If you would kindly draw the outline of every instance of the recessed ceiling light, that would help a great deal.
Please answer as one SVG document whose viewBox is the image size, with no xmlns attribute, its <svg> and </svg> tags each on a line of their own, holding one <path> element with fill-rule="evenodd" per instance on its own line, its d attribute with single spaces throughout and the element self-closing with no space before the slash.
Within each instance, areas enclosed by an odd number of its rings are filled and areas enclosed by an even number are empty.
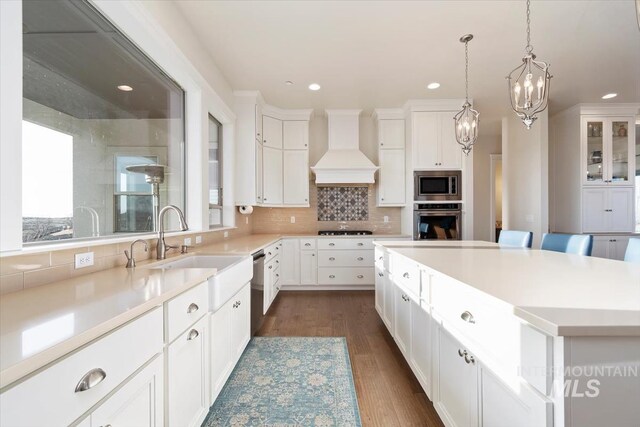
<svg viewBox="0 0 640 427">
<path fill-rule="evenodd" d="M 117 88 L 122 91 L 129 92 L 129 91 L 133 91 L 133 88 L 131 86 L 127 85 L 121 85 L 117 86 Z"/>
<path fill-rule="evenodd" d="M 617 96 L 617 93 L 610 93 L 608 94 L 607 94 L 603 96 L 602 95 L 602 99 L 609 99 L 613 98 Z"/>
<path fill-rule="evenodd" d="M 284 84 L 289 85 L 293 85 L 294 83 L 292 81 L 288 80 L 284 82 L 286 83 Z"/>
<path fill-rule="evenodd" d="M 309 85 L 308 88 L 313 91 L 317 91 L 320 90 L 321 86 L 320 85 L 316 83 L 313 83 Z"/>
<path fill-rule="evenodd" d="M 429 84 L 428 83 L 427 88 L 431 90 L 436 89 L 440 87 L 440 83 L 436 82 L 433 82 Z"/>
</svg>

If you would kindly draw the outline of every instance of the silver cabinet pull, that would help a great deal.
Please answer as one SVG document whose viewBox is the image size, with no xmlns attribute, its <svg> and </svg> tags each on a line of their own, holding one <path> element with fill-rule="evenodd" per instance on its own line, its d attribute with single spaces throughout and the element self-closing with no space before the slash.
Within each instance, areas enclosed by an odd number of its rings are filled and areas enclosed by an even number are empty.
<svg viewBox="0 0 640 427">
<path fill-rule="evenodd" d="M 330 280 L 331 279 L 334 279 L 335 277 L 335 275 L 329 275 Z"/>
<path fill-rule="evenodd" d="M 335 243 L 329 243 L 329 246 L 335 246 Z"/>
<path fill-rule="evenodd" d="M 315 257 L 315 254 L 311 254 L 312 257 Z"/>
<path fill-rule="evenodd" d="M 364 275 L 357 275 L 357 278 L 361 279 L 364 278 Z"/>
<path fill-rule="evenodd" d="M 404 278 L 409 279 L 410 277 L 409 273 L 407 272 L 406 271 L 403 275 Z"/>
<path fill-rule="evenodd" d="M 280 288 L 280 287 L 276 287 L 276 288 L 279 292 Z"/>
<path fill-rule="evenodd" d="M 271 265 L 267 268 L 272 269 L 273 267 L 273 265 Z"/>
<path fill-rule="evenodd" d="M 189 333 L 187 339 L 189 341 L 194 339 L 198 337 L 199 336 L 199 332 L 195 329 L 192 329 Z"/>
<path fill-rule="evenodd" d="M 80 380 L 75 388 L 75 392 L 77 393 L 86 391 L 92 388 L 101 382 L 106 378 L 106 373 L 103 369 L 99 368 L 95 368 L 86 373 Z"/>
<path fill-rule="evenodd" d="M 381 277 L 384 277 L 384 274 L 383 273 L 379 273 L 377 274 Z"/>
<path fill-rule="evenodd" d="M 273 254 L 270 252 L 268 252 L 269 257 L 271 255 Z"/>
<path fill-rule="evenodd" d="M 464 359 L 467 364 L 475 364 L 475 360 L 473 356 L 474 355 L 466 355 L 465 354 Z"/>
<path fill-rule="evenodd" d="M 475 320 L 473 314 L 468 311 L 466 311 L 461 314 L 461 319 L 468 323 L 475 324 Z"/>
<path fill-rule="evenodd" d="M 466 357 L 468 353 L 467 350 L 458 349 L 458 355 L 461 357 Z"/>
<path fill-rule="evenodd" d="M 305 246 L 309 247 L 312 245 L 309 243 L 305 243 Z"/>
<path fill-rule="evenodd" d="M 358 245 L 356 246 L 364 246 L 364 243 L 360 242 L 356 244 Z"/>
<path fill-rule="evenodd" d="M 330 257 L 329 260 L 331 261 L 335 261 L 335 258 L 334 257 Z"/>
<path fill-rule="evenodd" d="M 276 273 L 276 277 L 279 277 L 279 275 L 280 274 Z"/>
<path fill-rule="evenodd" d="M 279 260 L 274 261 L 279 264 Z"/>
<path fill-rule="evenodd" d="M 362 257 L 358 257 L 357 259 L 358 261 L 362 261 L 365 259 Z"/>
<path fill-rule="evenodd" d="M 187 313 L 189 314 L 193 313 L 199 310 L 199 306 L 197 304 L 193 303 L 192 303 L 188 306 Z"/>
<path fill-rule="evenodd" d="M 378 260 L 379 258 L 379 260 L 383 260 L 383 256 L 379 256 Z"/>
</svg>

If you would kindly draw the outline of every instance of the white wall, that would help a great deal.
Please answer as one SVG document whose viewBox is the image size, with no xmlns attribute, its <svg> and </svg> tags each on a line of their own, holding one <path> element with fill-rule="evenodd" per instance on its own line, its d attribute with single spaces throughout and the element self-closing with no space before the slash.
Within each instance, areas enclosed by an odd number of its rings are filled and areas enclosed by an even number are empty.
<svg viewBox="0 0 640 427">
<path fill-rule="evenodd" d="M 534 233 L 533 247 L 539 247 L 542 234 L 548 231 L 548 112 L 544 111 L 529 131 L 515 114 L 503 118 L 502 123 L 503 194 L 503 229 L 530 231 Z"/>
<path fill-rule="evenodd" d="M 502 152 L 501 139 L 499 135 L 480 135 L 476 143 L 473 147 L 473 159 L 474 197 L 473 215 L 474 229 L 474 240 L 490 240 L 490 229 L 491 221 L 489 217 L 492 202 L 490 192 L 491 179 L 490 168 L 490 154 L 498 154 Z"/>
</svg>

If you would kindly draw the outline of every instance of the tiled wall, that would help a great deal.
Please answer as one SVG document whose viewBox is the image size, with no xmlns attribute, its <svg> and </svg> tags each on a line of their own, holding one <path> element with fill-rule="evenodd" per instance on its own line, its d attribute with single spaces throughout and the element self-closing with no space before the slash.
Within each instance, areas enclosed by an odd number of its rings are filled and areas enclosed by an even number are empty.
<svg viewBox="0 0 640 427">
<path fill-rule="evenodd" d="M 132 238 L 130 242 L 112 243 L 107 242 L 103 245 L 70 249 L 42 252 L 24 255 L 9 256 L 0 258 L 0 294 L 17 291 L 115 267 L 126 265 L 126 258 L 122 251 L 129 249 Z M 195 245 L 195 235 L 203 236 L 203 241 L 199 246 L 204 246 L 225 240 L 222 231 L 210 231 L 172 237 L 168 236 L 164 239 L 168 244 L 180 246 L 186 237 L 192 237 L 192 245 Z M 228 239 L 252 233 L 251 216 L 248 225 L 246 221 L 246 216 L 236 213 L 236 229 L 228 230 Z M 94 251 L 94 265 L 78 270 L 74 269 L 74 254 Z M 141 244 L 136 245 L 135 259 L 139 261 L 155 258 L 155 246 L 158 239 L 149 239 L 147 242 L 149 251 L 145 253 Z"/>
<path fill-rule="evenodd" d="M 319 230 L 334 230 L 340 228 L 341 221 L 318 221 L 318 199 L 317 188 L 313 182 L 310 186 L 310 208 L 255 208 L 252 215 L 253 233 L 278 233 L 303 234 L 310 233 L 315 234 Z M 401 234 L 401 208 L 382 208 L 376 207 L 375 185 L 368 185 L 368 221 L 347 221 L 343 223 L 350 229 L 370 230 L 376 233 L 385 234 Z M 388 216 L 389 222 L 384 223 L 384 216 Z M 295 216 L 295 223 L 291 223 L 291 216 Z"/>
</svg>

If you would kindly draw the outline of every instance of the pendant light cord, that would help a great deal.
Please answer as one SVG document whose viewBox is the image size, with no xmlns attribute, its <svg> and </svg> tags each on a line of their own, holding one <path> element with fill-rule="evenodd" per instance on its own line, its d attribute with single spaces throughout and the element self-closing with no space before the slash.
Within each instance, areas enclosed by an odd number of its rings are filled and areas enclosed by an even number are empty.
<svg viewBox="0 0 640 427">
<path fill-rule="evenodd" d="M 528 54 L 530 54 L 533 50 L 533 46 L 531 45 L 530 26 L 530 0 L 526 0 L 526 13 L 527 35 L 527 44 L 525 49 Z"/>
<path fill-rule="evenodd" d="M 469 67 L 468 50 L 468 42 L 469 41 L 465 42 L 465 93 L 467 104 L 468 102 L 468 89 L 469 85 L 468 80 L 468 71 Z"/>
</svg>

